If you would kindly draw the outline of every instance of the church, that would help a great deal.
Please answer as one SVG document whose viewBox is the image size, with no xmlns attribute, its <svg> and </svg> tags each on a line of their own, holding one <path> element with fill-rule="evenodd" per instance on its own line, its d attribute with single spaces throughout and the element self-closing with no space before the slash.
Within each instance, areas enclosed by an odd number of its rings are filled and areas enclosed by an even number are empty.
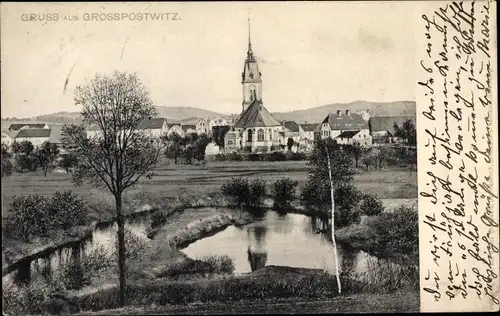
<svg viewBox="0 0 500 316">
<path fill-rule="evenodd" d="M 242 112 L 224 138 L 224 146 L 226 151 L 235 151 L 242 150 L 254 152 L 269 151 L 273 147 L 277 147 L 280 145 L 285 145 L 284 135 L 285 129 L 283 125 L 275 119 L 265 107 L 262 98 L 262 75 L 259 69 L 257 61 L 252 48 L 249 24 L 248 45 L 247 55 L 244 64 L 244 68 L 242 74 L 242 94 L 243 98 L 242 105 Z"/>
</svg>

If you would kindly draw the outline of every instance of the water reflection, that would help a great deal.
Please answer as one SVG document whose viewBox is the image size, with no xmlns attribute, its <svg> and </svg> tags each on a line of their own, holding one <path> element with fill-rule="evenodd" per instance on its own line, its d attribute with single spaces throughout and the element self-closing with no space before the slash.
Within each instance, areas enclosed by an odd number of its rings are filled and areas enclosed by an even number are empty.
<svg viewBox="0 0 500 316">
<path fill-rule="evenodd" d="M 267 258 L 267 251 L 252 251 L 250 247 L 248 247 L 247 252 L 248 257 L 248 261 L 250 264 L 251 270 L 252 272 L 262 268 L 266 266 Z"/>
<path fill-rule="evenodd" d="M 2 278 L 3 283 L 6 284 L 13 282 L 16 284 L 27 284 L 39 277 L 49 278 L 53 276 L 55 272 L 62 266 L 71 263 L 78 265 L 87 254 L 99 246 L 103 246 L 110 251 L 115 246 L 117 224 L 112 225 L 105 225 L 98 227 L 88 239 L 75 243 L 64 248 L 60 248 L 42 257 L 29 261 L 20 262 L 17 269 Z M 126 228 L 131 230 L 135 234 L 146 239 L 146 229 L 150 223 L 150 217 L 147 215 L 132 219 L 126 220 Z"/>
</svg>

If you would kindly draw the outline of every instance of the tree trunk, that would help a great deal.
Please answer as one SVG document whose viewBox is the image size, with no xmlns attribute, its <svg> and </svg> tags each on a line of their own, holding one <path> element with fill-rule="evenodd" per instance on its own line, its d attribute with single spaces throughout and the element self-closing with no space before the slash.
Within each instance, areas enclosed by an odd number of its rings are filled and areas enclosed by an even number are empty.
<svg viewBox="0 0 500 316">
<path fill-rule="evenodd" d="M 336 279 L 337 279 L 338 293 L 341 294 L 341 287 L 339 271 L 338 254 L 336 242 L 335 238 L 334 211 L 334 205 L 335 207 L 334 198 L 334 190 L 331 173 L 331 165 L 329 153 L 328 148 L 327 149 L 326 154 L 327 152 L 328 171 L 330 184 L 331 202 L 331 214 L 332 228 L 331 230 L 333 246 L 334 246 L 335 261 Z"/>
<path fill-rule="evenodd" d="M 124 228 L 124 219 L 122 211 L 122 199 L 121 194 L 115 197 L 116 201 L 116 210 L 118 230 L 117 233 L 119 250 L 118 248 L 118 260 L 119 272 L 120 294 L 120 305 L 122 308 L 125 304 L 125 289 L 126 285 L 125 272 L 125 251 Z"/>
</svg>

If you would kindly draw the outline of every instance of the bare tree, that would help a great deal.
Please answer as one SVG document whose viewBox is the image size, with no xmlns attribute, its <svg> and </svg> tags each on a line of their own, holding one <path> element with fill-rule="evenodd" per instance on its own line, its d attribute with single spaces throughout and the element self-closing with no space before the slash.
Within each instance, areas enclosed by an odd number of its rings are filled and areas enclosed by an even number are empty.
<svg viewBox="0 0 500 316">
<path fill-rule="evenodd" d="M 73 125 L 63 127 L 63 144 L 76 147 L 74 151 L 78 158 L 78 162 L 73 175 L 73 179 L 77 185 L 87 182 L 96 187 L 107 188 L 115 198 L 118 229 L 117 233 L 119 246 L 118 257 L 120 288 L 120 305 L 125 306 L 125 260 L 124 217 L 122 209 L 122 195 L 125 190 L 138 182 L 141 177 L 151 178 L 154 174 L 153 170 L 159 159 L 161 145 L 149 134 L 138 129 L 138 125 L 144 120 L 157 116 L 156 110 L 149 96 L 148 92 L 136 75 L 116 72 L 111 77 L 107 76 L 96 75 L 84 85 L 76 87 L 74 99 L 75 103 L 83 108 L 81 113 L 83 124 L 79 126 Z M 92 136 L 87 135 L 86 130 L 88 126 L 97 126 L 97 133 Z"/>
</svg>

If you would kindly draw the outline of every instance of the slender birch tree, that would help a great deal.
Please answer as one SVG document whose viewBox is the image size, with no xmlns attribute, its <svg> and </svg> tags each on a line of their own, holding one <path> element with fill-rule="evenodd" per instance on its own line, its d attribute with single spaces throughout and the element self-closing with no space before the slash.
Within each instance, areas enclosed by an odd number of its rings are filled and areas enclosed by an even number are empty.
<svg viewBox="0 0 500 316">
<path fill-rule="evenodd" d="M 325 208 L 331 207 L 330 211 L 331 215 L 332 239 L 335 252 L 335 263 L 337 282 L 339 293 L 341 292 L 341 288 L 337 247 L 335 237 L 335 218 L 338 217 L 335 211 L 335 190 L 340 186 L 350 183 L 353 179 L 354 172 L 351 160 L 348 154 L 330 138 L 323 140 L 319 139 L 315 140 L 315 147 L 308 164 L 308 178 L 306 186 L 313 190 L 310 194 L 314 195 L 318 207 Z"/>
<path fill-rule="evenodd" d="M 81 114 L 83 125 L 64 125 L 62 133 L 62 141 L 65 146 L 71 146 L 75 148 L 73 152 L 77 157 L 77 164 L 73 173 L 73 179 L 77 186 L 87 182 L 95 187 L 108 189 L 115 199 L 118 243 L 118 259 L 120 290 L 120 307 L 125 305 L 125 261 L 124 216 L 122 206 L 122 195 L 124 191 L 138 182 L 141 177 L 151 178 L 154 174 L 153 169 L 159 160 L 161 145 L 148 133 L 137 128 L 142 121 L 158 115 L 146 89 L 135 74 L 129 74 L 116 72 L 111 76 L 103 76 L 96 74 L 92 79 L 82 86 L 76 87 L 74 98 L 75 104 L 83 107 Z M 92 136 L 86 132 L 89 125 L 94 127 Z"/>
</svg>

